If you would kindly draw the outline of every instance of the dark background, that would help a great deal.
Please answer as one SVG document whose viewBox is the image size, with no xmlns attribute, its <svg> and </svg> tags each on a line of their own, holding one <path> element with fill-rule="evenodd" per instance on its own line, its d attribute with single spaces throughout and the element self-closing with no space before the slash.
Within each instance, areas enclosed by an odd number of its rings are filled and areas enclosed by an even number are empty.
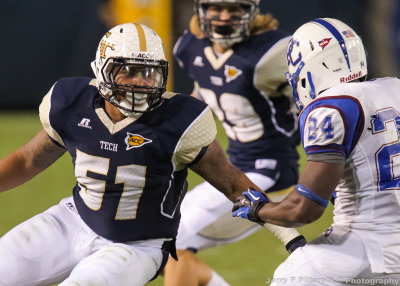
<svg viewBox="0 0 400 286">
<path fill-rule="evenodd" d="M 100 19 L 98 9 L 106 0 L 17 0 L 0 0 L 0 23 L 2 39 L 0 43 L 1 70 L 0 77 L 0 109 L 36 109 L 42 98 L 58 78 L 68 76 L 93 76 L 89 63 L 94 60 L 95 52 L 99 41 L 108 28 Z M 317 17 L 329 17 L 338 18 L 353 27 L 363 39 L 369 54 L 370 77 L 391 75 L 396 76 L 398 72 L 399 44 L 398 30 L 400 25 L 398 8 L 400 0 L 288 0 L 283 1 L 261 0 L 260 8 L 261 12 L 271 12 L 280 22 L 280 28 L 292 34 L 302 24 Z M 192 13 L 193 0 L 174 0 L 173 5 L 173 33 L 170 40 L 174 42 L 187 26 Z M 193 84 L 174 62 L 174 92 L 190 92 Z"/>
</svg>

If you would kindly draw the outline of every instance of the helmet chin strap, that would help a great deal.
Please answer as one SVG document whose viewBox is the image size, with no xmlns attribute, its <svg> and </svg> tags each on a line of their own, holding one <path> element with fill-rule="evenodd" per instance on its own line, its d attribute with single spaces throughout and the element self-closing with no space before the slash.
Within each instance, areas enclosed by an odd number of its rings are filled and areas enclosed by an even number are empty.
<svg viewBox="0 0 400 286">
<path fill-rule="evenodd" d="M 240 36 L 240 31 L 235 31 L 234 33 L 224 34 L 227 32 L 226 30 L 222 31 L 217 31 L 217 28 L 212 34 L 210 38 L 211 41 L 220 45 L 224 47 L 228 48 L 232 46 L 237 43 L 241 42 L 244 38 Z M 231 35 L 228 38 L 227 35 Z"/>
<path fill-rule="evenodd" d="M 234 39 L 222 39 L 224 38 L 219 39 L 213 38 L 211 41 L 220 45 L 224 47 L 225 48 L 229 48 L 233 46 L 235 44 L 241 42 L 241 39 L 236 38 Z"/>
</svg>

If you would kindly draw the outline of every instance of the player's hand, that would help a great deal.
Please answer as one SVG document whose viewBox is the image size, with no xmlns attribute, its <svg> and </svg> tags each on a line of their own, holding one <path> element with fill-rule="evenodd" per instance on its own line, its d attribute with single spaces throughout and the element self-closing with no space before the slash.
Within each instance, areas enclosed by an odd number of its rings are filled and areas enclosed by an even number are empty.
<svg viewBox="0 0 400 286">
<path fill-rule="evenodd" d="M 255 222 L 262 222 L 258 215 L 259 210 L 267 203 L 269 202 L 268 198 L 262 193 L 253 189 L 249 189 L 249 190 L 242 193 L 242 195 L 237 198 L 234 204 L 232 211 L 232 217 L 241 217 L 249 220 Z"/>
</svg>

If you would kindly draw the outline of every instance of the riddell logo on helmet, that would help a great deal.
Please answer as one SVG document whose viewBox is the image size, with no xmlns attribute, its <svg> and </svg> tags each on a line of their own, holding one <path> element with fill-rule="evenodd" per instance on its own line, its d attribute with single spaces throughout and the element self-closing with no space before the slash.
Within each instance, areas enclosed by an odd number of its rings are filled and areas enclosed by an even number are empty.
<svg viewBox="0 0 400 286">
<path fill-rule="evenodd" d="M 340 83 L 348 82 L 361 77 L 362 76 L 362 72 L 360 71 L 357 73 L 355 73 L 347 77 L 344 77 L 340 78 Z"/>
</svg>

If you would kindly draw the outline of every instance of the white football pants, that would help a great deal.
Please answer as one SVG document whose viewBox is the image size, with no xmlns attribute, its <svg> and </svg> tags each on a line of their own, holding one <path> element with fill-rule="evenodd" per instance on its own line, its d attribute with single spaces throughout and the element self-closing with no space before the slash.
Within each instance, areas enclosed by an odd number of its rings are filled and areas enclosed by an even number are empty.
<svg viewBox="0 0 400 286">
<path fill-rule="evenodd" d="M 335 226 L 328 232 L 315 239 L 305 246 L 297 249 L 276 269 L 273 279 L 268 279 L 267 285 L 276 286 L 297 286 L 301 285 L 314 286 L 321 286 L 358 285 L 362 286 L 373 285 L 400 285 L 400 273 L 394 273 L 388 274 L 372 272 L 370 263 L 364 246 L 358 235 L 339 226 Z"/>
<path fill-rule="evenodd" d="M 79 285 L 114 286 L 123 286 L 144 285 L 155 275 L 162 262 L 163 256 L 161 250 L 162 240 L 154 240 L 125 243 L 114 243 L 97 235 L 82 221 L 75 208 L 71 197 L 63 200 L 57 205 L 15 227 L 0 239 L 0 286 L 10 286 L 49 285 L 63 281 L 60 285 L 65 286 Z"/>
</svg>

